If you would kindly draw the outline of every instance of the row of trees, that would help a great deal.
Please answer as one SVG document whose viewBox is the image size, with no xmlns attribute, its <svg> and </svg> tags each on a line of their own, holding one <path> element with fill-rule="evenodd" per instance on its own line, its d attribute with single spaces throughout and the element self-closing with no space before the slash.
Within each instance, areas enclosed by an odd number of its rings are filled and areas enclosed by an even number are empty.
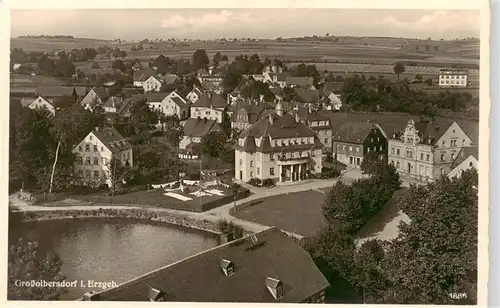
<svg viewBox="0 0 500 308">
<path fill-rule="evenodd" d="M 343 102 L 355 111 L 373 111 L 402 112 L 433 117 L 438 114 L 440 110 L 450 110 L 456 112 L 462 112 L 466 111 L 473 101 L 472 95 L 467 92 L 454 92 L 446 91 L 435 94 L 411 89 L 407 83 L 401 82 L 394 83 L 382 76 L 377 79 L 368 79 L 363 76 L 356 75 L 345 79 L 342 90 L 342 94 Z"/>
<path fill-rule="evenodd" d="M 345 289 L 350 289 L 361 295 L 363 303 L 404 304 L 439 304 L 476 303 L 477 270 L 477 172 L 473 170 L 464 173 L 461 178 L 451 180 L 445 177 L 435 183 L 424 186 L 412 186 L 399 197 L 394 200 L 398 206 L 410 219 L 410 223 L 401 223 L 398 237 L 391 241 L 370 240 L 358 247 L 355 236 L 357 232 L 392 196 L 399 187 L 399 179 L 393 167 L 383 162 L 371 159 L 362 167 L 372 176 L 368 179 L 357 181 L 350 187 L 340 183 L 336 183 L 324 202 L 323 209 L 328 226 L 317 236 L 305 242 L 304 246 L 311 254 L 318 266 L 329 280 L 333 288 L 329 292 L 333 299 L 352 302 L 353 299 L 346 296 Z M 450 294 L 467 293 L 467 298 L 459 301 Z"/>
</svg>

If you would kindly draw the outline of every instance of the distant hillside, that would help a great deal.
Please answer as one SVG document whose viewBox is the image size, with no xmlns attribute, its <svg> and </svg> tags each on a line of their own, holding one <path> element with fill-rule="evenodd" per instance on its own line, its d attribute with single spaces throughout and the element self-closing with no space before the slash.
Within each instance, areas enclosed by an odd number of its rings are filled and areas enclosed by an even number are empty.
<svg viewBox="0 0 500 308">
<path fill-rule="evenodd" d="M 20 48 L 27 52 L 33 51 L 44 52 L 50 52 L 54 51 L 87 48 L 96 48 L 100 46 L 108 45 L 110 47 L 121 46 L 116 42 L 100 39 L 80 38 L 68 37 L 70 38 L 56 37 L 51 38 L 45 37 L 37 38 L 28 36 L 24 37 L 11 38 L 11 49 L 16 48 Z"/>
<path fill-rule="evenodd" d="M 69 35 L 26 35 L 24 36 L 18 36 L 18 38 L 23 39 L 74 39 L 74 37 Z"/>
</svg>

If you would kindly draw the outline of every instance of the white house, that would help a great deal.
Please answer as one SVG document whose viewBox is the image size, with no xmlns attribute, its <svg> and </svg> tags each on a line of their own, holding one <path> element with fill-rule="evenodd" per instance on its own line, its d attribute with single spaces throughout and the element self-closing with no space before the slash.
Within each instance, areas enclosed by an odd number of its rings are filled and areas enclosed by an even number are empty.
<svg viewBox="0 0 500 308">
<path fill-rule="evenodd" d="M 461 149 L 457 156 L 457 157 L 451 167 L 452 170 L 448 173 L 448 177 L 451 178 L 456 177 L 460 177 L 464 171 L 474 168 L 478 171 L 478 147 L 465 147 Z"/>
<path fill-rule="evenodd" d="M 468 70 L 464 69 L 441 69 L 439 75 L 439 86 L 442 87 L 467 87 L 468 83 Z"/>
<path fill-rule="evenodd" d="M 189 116 L 189 104 L 179 95 L 174 91 L 169 94 L 163 93 L 148 93 L 146 96 L 147 101 L 150 108 L 166 116 L 171 116 L 175 115 L 181 120 L 183 120 Z"/>
<path fill-rule="evenodd" d="M 340 110 L 342 106 L 342 102 L 339 95 L 336 94 L 332 92 L 328 95 L 328 99 L 330 103 L 332 110 L 336 110 L 336 111 Z"/>
<path fill-rule="evenodd" d="M 198 119 L 207 119 L 216 121 L 218 123 L 222 123 L 223 116 L 227 103 L 220 95 L 208 93 L 203 95 L 194 103 L 190 106 L 190 110 L 191 118 Z"/>
<path fill-rule="evenodd" d="M 158 92 L 160 89 L 162 85 L 161 81 L 156 78 L 155 76 L 151 76 L 143 83 L 142 87 L 143 87 L 145 92 L 149 92 L 154 91 Z"/>
<path fill-rule="evenodd" d="M 123 165 L 133 167 L 133 153 L 131 144 L 114 128 L 96 128 L 91 132 L 73 149 L 73 153 L 76 155 L 75 166 L 76 181 L 86 186 L 98 186 L 105 183 L 112 188 L 112 176 L 111 172 L 113 169 L 111 165 L 112 160 L 115 159 Z"/>
<path fill-rule="evenodd" d="M 46 109 L 53 115 L 55 115 L 55 107 L 45 99 L 41 96 L 39 96 L 31 102 L 27 107 L 31 109 L 41 109 L 45 108 Z"/>
<path fill-rule="evenodd" d="M 86 109 L 92 109 L 96 106 L 102 106 L 106 101 L 109 97 L 109 92 L 107 89 L 103 88 L 92 88 L 84 97 L 80 102 L 82 106 Z"/>
<path fill-rule="evenodd" d="M 139 87 L 143 87 L 144 91 L 147 92 L 155 91 L 159 91 L 162 85 L 162 79 L 161 75 L 156 73 L 156 71 L 151 69 L 146 70 L 134 71 L 133 82 L 134 86 Z"/>
<path fill-rule="evenodd" d="M 194 85 L 193 84 L 193 88 L 186 96 L 186 98 L 189 102 L 194 103 L 200 98 L 203 94 L 200 89 L 199 89 Z"/>
</svg>

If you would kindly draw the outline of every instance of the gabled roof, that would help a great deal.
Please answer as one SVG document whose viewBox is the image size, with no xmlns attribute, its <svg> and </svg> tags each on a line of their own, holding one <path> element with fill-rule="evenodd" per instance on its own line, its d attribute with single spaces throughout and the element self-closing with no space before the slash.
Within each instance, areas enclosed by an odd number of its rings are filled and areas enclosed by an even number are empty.
<svg viewBox="0 0 500 308">
<path fill-rule="evenodd" d="M 103 128 L 97 130 L 93 130 L 92 133 L 109 149 L 113 152 L 117 151 L 121 151 L 132 147 L 130 143 L 115 129 L 111 127 Z"/>
<path fill-rule="evenodd" d="M 263 137 L 270 136 L 275 139 L 280 138 L 309 137 L 313 137 L 316 135 L 314 131 L 304 124 L 300 122 L 296 122 L 294 116 L 288 113 L 281 116 L 274 112 L 258 121 L 250 127 L 241 133 L 240 137 Z M 272 118 L 272 124 L 270 119 L 270 118 Z"/>
<path fill-rule="evenodd" d="M 454 162 L 452 163 L 451 168 L 452 169 L 456 168 L 459 165 L 469 157 L 471 156 L 473 157 L 477 160 L 479 160 L 479 155 L 478 157 L 479 152 L 477 146 L 474 146 L 470 147 L 463 147 L 458 154 Z"/>
<path fill-rule="evenodd" d="M 147 102 L 160 102 L 164 100 L 169 94 L 170 93 L 168 93 L 150 92 L 145 95 Z"/>
<path fill-rule="evenodd" d="M 123 99 L 119 97 L 113 96 L 112 96 L 104 103 L 103 107 L 114 108 L 116 108 L 116 114 L 120 115 L 125 116 L 130 106 L 134 100 L 131 98 L 125 98 Z"/>
<path fill-rule="evenodd" d="M 136 81 L 145 81 L 150 77 L 152 76 L 159 80 L 158 74 L 154 69 L 150 68 L 145 68 L 141 70 L 134 71 L 133 80 Z"/>
<path fill-rule="evenodd" d="M 319 100 L 320 98 L 320 92 L 317 90 L 310 90 L 296 87 L 294 90 L 300 102 L 305 103 L 311 103 Z"/>
<path fill-rule="evenodd" d="M 191 105 L 193 107 L 205 107 L 222 108 L 222 109 L 226 107 L 227 103 L 220 95 L 211 93 L 209 94 L 203 94 L 196 102 Z"/>
<path fill-rule="evenodd" d="M 183 130 L 185 136 L 194 137 L 202 137 L 212 131 L 220 131 L 221 129 L 219 125 L 216 121 L 207 119 L 188 118 L 185 124 Z"/>
<path fill-rule="evenodd" d="M 101 100 L 102 101 L 106 101 L 109 97 L 109 90 L 106 88 L 92 88 L 92 89 L 95 93 Z"/>
<path fill-rule="evenodd" d="M 337 141 L 347 142 L 352 143 L 363 143 L 373 129 L 377 129 L 376 126 L 371 123 L 363 122 L 347 122 L 342 125 L 338 131 L 334 131 L 333 135 L 333 139 Z"/>
<path fill-rule="evenodd" d="M 193 92 L 199 96 L 202 96 L 203 94 L 201 90 L 199 88 L 195 87 L 188 93 L 188 94 L 192 92 Z"/>
<path fill-rule="evenodd" d="M 171 99 L 179 108 L 183 108 L 188 106 L 187 102 L 185 101 L 181 98 L 177 96 L 173 96 Z"/>
<path fill-rule="evenodd" d="M 264 116 L 266 116 L 274 110 L 273 106 L 266 102 L 261 102 L 257 103 L 251 102 L 242 102 L 232 107 L 233 113 L 231 116 L 233 123 L 238 121 L 237 117 L 238 111 L 244 109 L 248 116 L 248 124 L 252 124 Z"/>
<path fill-rule="evenodd" d="M 149 301 L 149 291 L 151 287 L 166 293 L 166 301 L 189 302 L 232 302 L 272 303 L 277 302 L 266 286 L 266 277 L 272 277 L 280 280 L 283 285 L 283 296 L 278 302 L 291 303 L 299 303 L 328 287 L 329 283 L 316 266 L 309 254 L 293 239 L 275 228 L 271 228 L 253 235 L 259 240 L 255 244 L 248 236 L 200 253 L 173 264 L 165 266 L 119 286 L 99 292 L 100 301 Z M 234 274 L 226 276 L 220 268 L 221 259 L 227 259 L 234 263 Z"/>
<path fill-rule="evenodd" d="M 287 85 L 294 85 L 305 88 L 313 85 L 313 77 L 294 77 L 288 76 L 285 81 Z"/>
</svg>

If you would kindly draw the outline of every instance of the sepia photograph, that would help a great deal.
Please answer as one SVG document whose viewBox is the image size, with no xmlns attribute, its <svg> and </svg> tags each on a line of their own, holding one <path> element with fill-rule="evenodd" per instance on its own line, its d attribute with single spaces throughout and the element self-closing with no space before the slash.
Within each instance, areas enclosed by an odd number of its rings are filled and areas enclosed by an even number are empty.
<svg viewBox="0 0 500 308">
<path fill-rule="evenodd" d="M 8 102 L 4 116 L 8 124 L 8 207 L 6 285 L 8 301 L 90 301 L 210 303 L 281 303 L 468 305 L 484 304 L 486 274 L 479 269 L 488 235 L 480 237 L 480 211 L 487 211 L 488 199 L 479 199 L 480 176 L 487 176 L 488 166 L 479 166 L 480 124 L 487 123 L 482 110 L 489 107 L 483 68 L 484 10 L 478 8 L 300 8 L 296 7 L 254 8 L 155 7 L 143 8 L 9 8 L 10 53 L 2 49 L 9 65 Z M 486 134 L 481 129 L 481 161 L 488 157 Z"/>
</svg>

